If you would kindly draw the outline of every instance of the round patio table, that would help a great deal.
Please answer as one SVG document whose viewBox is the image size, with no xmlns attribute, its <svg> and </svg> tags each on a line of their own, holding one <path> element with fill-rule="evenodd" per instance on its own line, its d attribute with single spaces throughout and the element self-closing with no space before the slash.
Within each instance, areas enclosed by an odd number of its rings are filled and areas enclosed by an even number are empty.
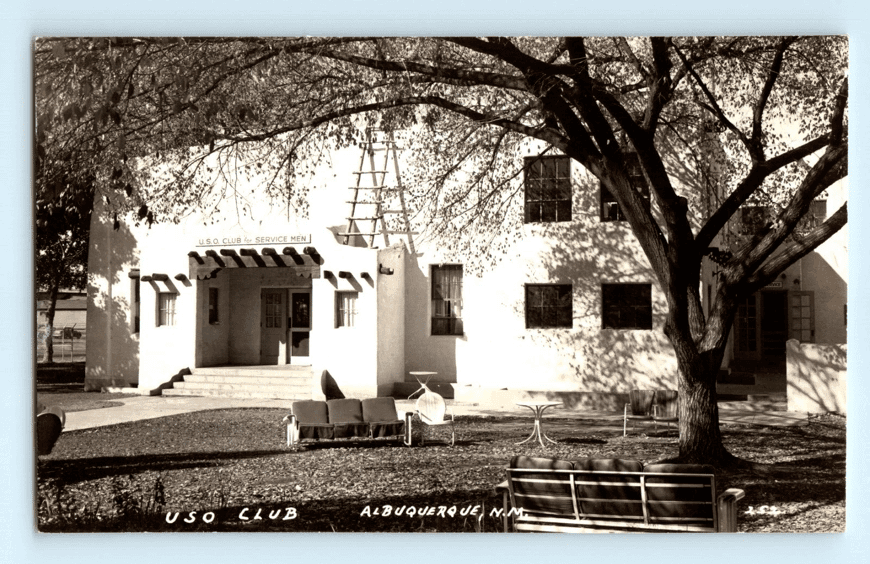
<svg viewBox="0 0 870 564">
<path fill-rule="evenodd" d="M 561 406 L 563 402 L 541 401 L 538 402 L 532 401 L 530 402 L 516 402 L 516 405 L 531 409 L 534 413 L 534 426 L 531 434 L 527 439 L 515 444 L 523 444 L 535 438 L 538 440 L 542 447 L 546 446 L 543 441 L 543 438 L 555 444 L 557 442 L 547 437 L 542 428 L 542 416 L 544 411 L 550 407 Z"/>
</svg>

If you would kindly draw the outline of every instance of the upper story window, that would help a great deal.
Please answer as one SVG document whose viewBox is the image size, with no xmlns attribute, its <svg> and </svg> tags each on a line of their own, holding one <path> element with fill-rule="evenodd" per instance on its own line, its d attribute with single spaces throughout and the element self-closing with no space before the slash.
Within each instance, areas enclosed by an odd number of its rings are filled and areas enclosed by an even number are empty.
<svg viewBox="0 0 870 564">
<path fill-rule="evenodd" d="M 177 293 L 162 292 L 158 294 L 158 305 L 157 326 L 174 326 L 176 323 L 176 303 Z"/>
<path fill-rule="evenodd" d="M 639 283 L 641 284 L 602 284 L 602 327 L 606 329 L 652 329 L 652 313 L 651 284 Z"/>
<path fill-rule="evenodd" d="M 571 328 L 573 320 L 572 284 L 526 284 L 525 289 L 526 328 Z"/>
<path fill-rule="evenodd" d="M 566 156 L 540 156 L 525 158 L 525 202 L 524 223 L 572 221 L 572 195 L 570 171 L 570 159 Z"/>
<path fill-rule="evenodd" d="M 649 202 L 650 194 L 649 187 L 644 176 L 642 168 L 638 156 L 636 152 L 624 152 L 623 157 L 632 186 Z M 626 219 L 615 198 L 602 182 L 600 184 L 601 221 L 605 222 L 616 221 L 624 221 Z"/>
<path fill-rule="evenodd" d="M 462 265 L 432 265 L 431 270 L 431 298 L 432 304 L 431 335 L 464 335 L 462 316 Z"/>
</svg>

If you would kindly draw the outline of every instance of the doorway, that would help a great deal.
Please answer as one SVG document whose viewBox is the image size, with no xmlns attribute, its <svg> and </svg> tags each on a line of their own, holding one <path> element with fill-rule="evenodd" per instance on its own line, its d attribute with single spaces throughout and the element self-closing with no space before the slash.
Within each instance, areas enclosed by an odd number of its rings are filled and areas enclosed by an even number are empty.
<svg viewBox="0 0 870 564">
<path fill-rule="evenodd" d="M 261 293 L 261 338 L 260 363 L 264 365 L 308 364 L 310 355 L 311 313 L 311 289 L 277 288 L 262 288 Z"/>
</svg>

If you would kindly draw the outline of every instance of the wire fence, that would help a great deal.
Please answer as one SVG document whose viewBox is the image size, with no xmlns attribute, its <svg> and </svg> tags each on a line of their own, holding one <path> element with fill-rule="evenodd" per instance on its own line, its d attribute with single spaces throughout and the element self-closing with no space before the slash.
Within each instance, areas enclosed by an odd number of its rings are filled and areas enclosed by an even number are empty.
<svg viewBox="0 0 870 564">
<path fill-rule="evenodd" d="M 70 362 L 85 361 L 86 352 L 87 332 L 86 328 L 73 326 L 56 327 L 52 329 L 53 357 L 54 362 Z M 42 361 L 46 349 L 49 327 L 41 324 L 37 329 L 37 335 L 36 358 L 38 362 Z"/>
</svg>

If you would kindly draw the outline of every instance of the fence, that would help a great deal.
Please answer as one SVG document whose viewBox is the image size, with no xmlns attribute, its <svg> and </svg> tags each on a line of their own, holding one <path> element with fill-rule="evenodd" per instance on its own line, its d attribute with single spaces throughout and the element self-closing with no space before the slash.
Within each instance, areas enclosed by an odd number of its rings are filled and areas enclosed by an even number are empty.
<svg viewBox="0 0 870 564">
<path fill-rule="evenodd" d="M 57 327 L 52 330 L 53 358 L 54 362 L 72 362 L 85 361 L 87 336 L 87 328 L 74 326 Z M 41 324 L 37 329 L 37 336 L 36 357 L 37 361 L 41 361 L 45 353 L 48 327 Z"/>
</svg>

